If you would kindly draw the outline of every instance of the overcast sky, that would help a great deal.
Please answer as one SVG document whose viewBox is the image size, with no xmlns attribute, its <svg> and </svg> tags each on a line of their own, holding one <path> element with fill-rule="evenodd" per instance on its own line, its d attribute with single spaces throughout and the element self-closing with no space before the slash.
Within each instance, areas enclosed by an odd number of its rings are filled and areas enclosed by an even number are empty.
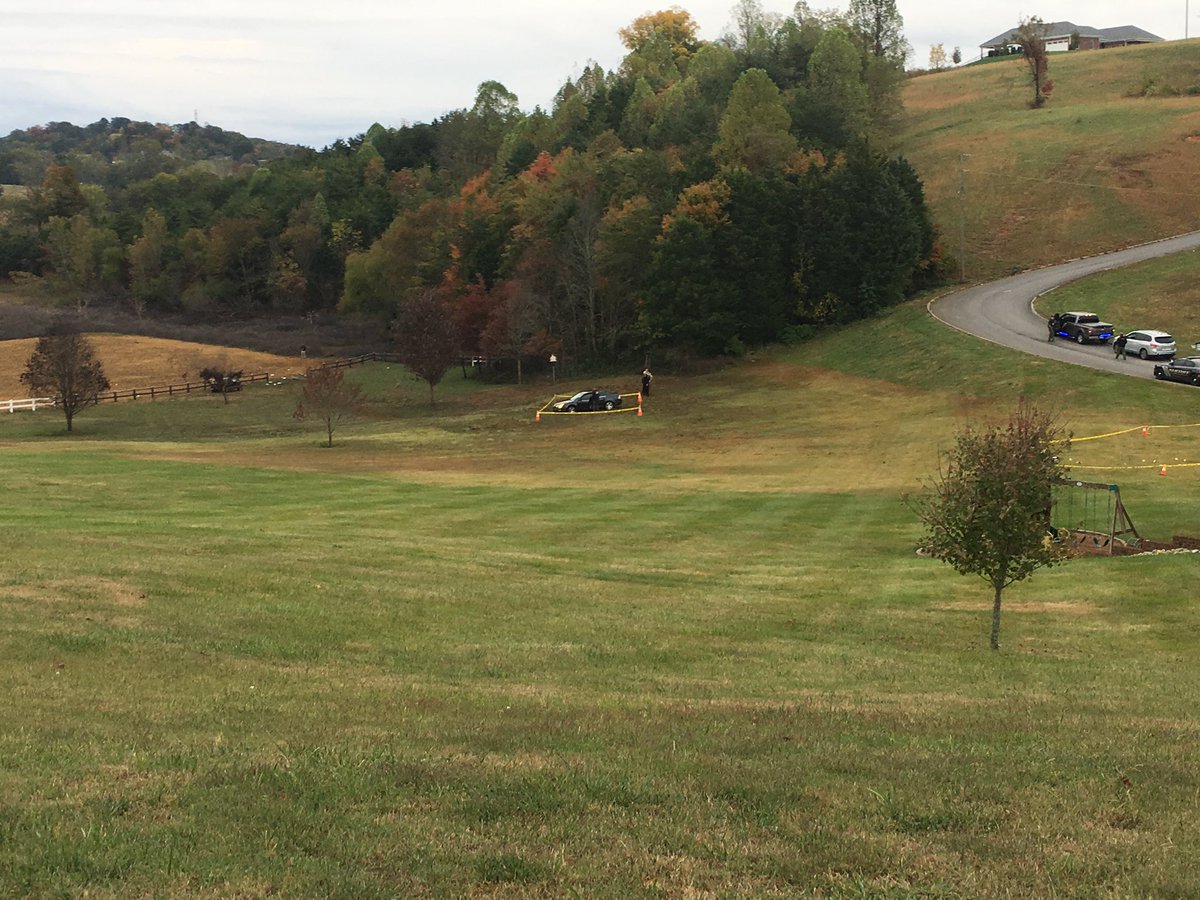
<svg viewBox="0 0 1200 900">
<path fill-rule="evenodd" d="M 730 26 L 734 1 L 547 0 L 197 0 L 0 0 L 0 134 L 56 120 L 82 125 L 113 116 L 171 124 L 195 120 L 258 137 L 323 147 L 337 139 L 362 133 L 375 121 L 388 126 L 432 119 L 452 109 L 469 107 L 482 80 L 498 80 L 519 97 L 521 109 L 548 108 L 558 87 L 592 60 L 608 70 L 618 65 L 624 53 L 616 32 L 641 14 L 678 5 L 690 12 L 707 41 L 720 37 Z M 1100 28 L 1134 24 L 1170 41 L 1200 34 L 1200 0 L 1175 2 L 1088 0 L 1063 0 L 1038 6 L 946 0 L 897 0 L 906 35 L 914 50 L 910 65 L 927 66 L 931 44 L 942 43 L 948 56 L 957 45 L 968 60 L 978 55 L 978 45 L 1030 15 Z M 793 3 L 761 0 L 765 11 L 790 15 Z M 817 1 L 812 9 L 840 5 Z"/>
</svg>

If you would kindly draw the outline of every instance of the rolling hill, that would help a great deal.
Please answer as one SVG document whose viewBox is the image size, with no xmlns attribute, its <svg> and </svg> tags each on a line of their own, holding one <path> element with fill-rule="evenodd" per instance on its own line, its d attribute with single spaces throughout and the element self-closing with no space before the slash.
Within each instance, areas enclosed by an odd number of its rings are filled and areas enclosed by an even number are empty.
<svg viewBox="0 0 1200 900">
<path fill-rule="evenodd" d="M 1200 225 L 1196 214 L 1200 180 L 1200 40 L 1052 56 L 1050 74 L 1054 86 L 1050 101 L 1040 110 L 1029 109 L 1028 73 L 1022 60 L 984 64 L 912 78 L 904 89 L 906 116 L 899 149 L 920 172 L 952 268 L 974 280 L 1189 231 Z"/>
</svg>

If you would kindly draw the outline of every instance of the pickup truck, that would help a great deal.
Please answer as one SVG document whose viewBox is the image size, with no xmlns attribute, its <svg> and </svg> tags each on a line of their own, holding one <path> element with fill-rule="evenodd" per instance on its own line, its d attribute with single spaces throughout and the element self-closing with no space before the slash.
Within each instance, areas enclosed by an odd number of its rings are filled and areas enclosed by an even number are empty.
<svg viewBox="0 0 1200 900">
<path fill-rule="evenodd" d="M 1056 334 L 1062 337 L 1073 340 L 1080 344 L 1091 342 L 1105 343 L 1113 337 L 1113 325 L 1101 321 L 1095 313 L 1073 311 L 1056 314 L 1057 323 Z"/>
</svg>

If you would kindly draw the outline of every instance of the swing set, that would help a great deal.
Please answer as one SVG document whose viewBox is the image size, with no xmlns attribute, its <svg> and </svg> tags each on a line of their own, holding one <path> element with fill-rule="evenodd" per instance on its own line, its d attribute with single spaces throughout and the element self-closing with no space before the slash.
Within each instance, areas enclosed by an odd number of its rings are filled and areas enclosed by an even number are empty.
<svg viewBox="0 0 1200 900">
<path fill-rule="evenodd" d="M 1068 480 L 1059 483 L 1054 493 L 1054 502 L 1051 516 L 1052 528 L 1056 535 L 1056 540 L 1067 543 L 1076 553 L 1109 556 L 1127 549 L 1135 551 L 1142 539 L 1122 503 L 1118 485 Z"/>
</svg>

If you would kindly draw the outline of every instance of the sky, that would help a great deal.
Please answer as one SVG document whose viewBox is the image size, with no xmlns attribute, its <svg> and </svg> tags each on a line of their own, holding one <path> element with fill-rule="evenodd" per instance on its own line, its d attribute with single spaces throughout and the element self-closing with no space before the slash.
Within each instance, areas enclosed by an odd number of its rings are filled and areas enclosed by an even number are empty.
<svg viewBox="0 0 1200 900">
<path fill-rule="evenodd" d="M 256 137 L 319 147 L 365 132 L 375 121 L 389 127 L 431 120 L 451 110 L 471 107 L 479 83 L 495 79 L 517 95 L 521 109 L 550 108 L 557 89 L 593 61 L 610 71 L 625 55 L 616 32 L 645 13 L 680 5 L 700 25 L 700 38 L 714 41 L 731 28 L 734 0 L 565 0 L 323 0 L 104 0 L 0 0 L 0 135 L 56 120 L 82 125 L 117 116 L 168 124 L 196 121 Z M 1099 28 L 1133 24 L 1168 40 L 1200 36 L 1200 0 L 1126 2 L 1063 0 L 1033 7 L 975 0 L 896 0 L 913 53 L 909 66 L 927 67 L 931 45 L 942 43 L 948 57 L 958 45 L 966 61 L 978 56 L 978 45 L 1030 16 Z M 794 0 L 760 0 L 765 11 L 789 16 Z M 811 9 L 845 8 L 846 3 L 810 1 Z"/>
</svg>

